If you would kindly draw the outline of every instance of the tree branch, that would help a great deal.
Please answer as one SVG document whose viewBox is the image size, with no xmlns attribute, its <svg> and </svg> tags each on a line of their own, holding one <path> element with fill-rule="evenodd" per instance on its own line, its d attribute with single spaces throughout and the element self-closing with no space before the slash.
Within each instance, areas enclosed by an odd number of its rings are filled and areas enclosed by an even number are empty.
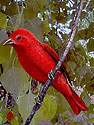
<svg viewBox="0 0 94 125">
<path fill-rule="evenodd" d="M 59 58 L 57 63 L 55 67 L 52 71 L 53 71 L 53 76 L 55 77 L 56 74 L 58 70 L 63 62 L 65 58 L 68 53 L 69 50 L 74 38 L 76 31 L 79 18 L 81 14 L 81 12 L 83 8 L 83 4 L 84 0 L 80 0 L 80 3 L 79 10 L 78 10 L 74 19 L 74 24 L 73 22 L 72 30 L 70 36 L 70 37 L 64 51 Z M 29 125 L 36 111 L 40 108 L 41 104 L 39 104 L 44 101 L 43 100 L 46 94 L 49 87 L 53 81 L 54 79 L 53 78 L 49 78 L 44 85 L 44 86 L 39 96 L 38 95 L 40 102 L 40 103 L 38 103 L 36 101 L 36 103 L 33 108 L 25 123 L 25 125 Z"/>
</svg>

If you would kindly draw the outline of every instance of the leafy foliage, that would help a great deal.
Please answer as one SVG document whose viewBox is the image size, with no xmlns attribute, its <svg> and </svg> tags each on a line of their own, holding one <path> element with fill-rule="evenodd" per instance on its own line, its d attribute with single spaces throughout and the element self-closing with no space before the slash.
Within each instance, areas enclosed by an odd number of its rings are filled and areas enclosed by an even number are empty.
<svg viewBox="0 0 94 125">
<path fill-rule="evenodd" d="M 14 96 L 17 100 L 17 104 L 18 108 L 14 108 L 13 112 L 15 115 L 15 119 L 10 123 L 14 125 L 15 123 L 20 124 L 21 122 L 21 117 L 14 112 L 19 112 L 24 120 L 25 121 L 29 114 L 32 108 L 34 102 L 33 98 L 34 94 L 33 93 L 31 97 L 30 89 L 27 95 L 26 93 L 30 84 L 28 75 L 23 70 L 19 63 L 14 50 L 10 46 L 4 47 L 3 44 L 8 37 L 5 31 L 12 31 L 21 27 L 29 30 L 36 36 L 38 40 L 47 44 L 51 47 L 60 55 L 64 49 L 68 40 L 72 26 L 74 17 L 78 7 L 79 7 L 79 0 L 66 0 L 62 1 L 54 0 L 26 0 L 22 3 L 21 1 L 17 2 L 9 0 L 3 1 L 5 0 L 0 0 L 0 80 L 4 88 Z M 65 61 L 66 66 L 74 85 L 74 88 L 78 88 L 78 92 L 81 92 L 81 97 L 89 107 L 89 110 L 84 115 L 74 116 L 74 115 L 64 97 L 59 93 L 51 87 L 50 88 L 42 106 L 40 110 L 36 114 L 33 119 L 32 124 L 45 123 L 43 122 L 47 123 L 47 121 L 42 121 L 43 119 L 47 120 L 49 119 L 52 124 L 58 123 L 62 123 L 62 121 L 67 124 L 73 124 L 86 123 L 86 124 L 90 123 L 94 123 L 93 119 L 89 117 L 91 112 L 94 116 L 94 108 L 93 110 L 94 104 L 90 104 L 90 98 L 94 93 L 94 4 L 93 0 L 90 1 L 86 0 L 84 2 L 84 6 L 81 17 L 80 17 L 78 25 L 78 29 L 75 36 L 74 41 L 66 58 Z M 4 108 L 3 106 L 3 110 L 0 114 L 0 122 L 3 120 Z M 82 117 L 86 119 L 84 120 L 72 120 L 77 118 L 78 116 L 81 119 Z M 6 116 L 10 109 L 7 109 L 4 121 L 5 122 L 7 121 Z M 0 106 L 2 106 L 2 102 L 1 100 Z M 70 111 L 71 113 L 67 112 Z M 61 118 L 60 116 L 61 113 Z"/>
</svg>

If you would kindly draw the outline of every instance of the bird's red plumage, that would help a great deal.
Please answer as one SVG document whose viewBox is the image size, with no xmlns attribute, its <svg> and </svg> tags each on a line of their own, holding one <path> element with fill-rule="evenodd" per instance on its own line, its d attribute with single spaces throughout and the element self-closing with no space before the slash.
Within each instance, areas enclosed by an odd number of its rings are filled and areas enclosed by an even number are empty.
<svg viewBox="0 0 94 125">
<path fill-rule="evenodd" d="M 35 37 L 32 33 L 25 29 L 20 28 L 20 29 L 17 30 L 13 32 L 10 36 L 11 39 L 15 41 L 12 45 L 15 50 L 16 50 L 20 63 L 22 66 L 31 77 L 43 83 L 44 84 L 48 78 L 48 73 L 54 68 L 59 57 L 57 53 L 51 48 L 48 45 L 40 43 Z M 52 86 L 56 89 L 61 93 L 62 93 L 69 103 L 71 107 L 76 115 L 82 110 L 88 110 L 87 106 L 84 103 L 74 91 L 71 86 L 67 81 L 65 77 L 65 74 L 68 79 L 69 79 L 69 76 L 63 63 L 61 69 L 63 70 L 59 69 L 59 72 L 61 73 L 57 73 L 55 79 L 52 84 Z M 18 36 L 22 36 L 21 37 L 18 41 Z"/>
</svg>

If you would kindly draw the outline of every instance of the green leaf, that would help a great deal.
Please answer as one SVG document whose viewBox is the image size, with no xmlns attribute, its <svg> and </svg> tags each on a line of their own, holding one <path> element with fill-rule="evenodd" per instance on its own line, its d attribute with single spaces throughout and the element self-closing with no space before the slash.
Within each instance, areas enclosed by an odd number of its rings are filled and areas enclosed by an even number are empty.
<svg viewBox="0 0 94 125">
<path fill-rule="evenodd" d="M 4 14 L 0 12 L 0 27 L 2 28 L 6 28 L 7 26 L 7 16 Z"/>
<path fill-rule="evenodd" d="M 36 17 L 36 18 L 31 19 L 33 20 L 29 20 L 27 23 L 26 22 L 24 27 L 32 32 L 39 41 L 43 42 L 43 37 L 42 30 L 40 24 L 41 26 L 41 22 L 40 19 Z"/>
<path fill-rule="evenodd" d="M 42 11 L 48 2 L 48 0 L 36 0 L 36 4 L 38 4 L 39 9 L 42 9 Z"/>
<path fill-rule="evenodd" d="M 6 14 L 7 15 L 12 16 L 17 14 L 18 13 L 18 9 L 16 3 L 17 2 L 11 2 L 11 6 L 9 6 L 10 0 L 5 0 L 7 1 L 0 0 L 0 12 L 2 12 Z"/>
<path fill-rule="evenodd" d="M 84 67 L 79 67 L 76 69 L 80 77 L 81 77 L 85 74 L 86 70 L 86 69 L 85 65 Z"/>
<path fill-rule="evenodd" d="M 21 22 L 22 17 L 22 13 L 20 13 L 17 18 L 16 23 L 16 27 L 20 27 L 19 26 Z M 16 29 L 15 28 L 15 30 L 16 30 Z"/>
<path fill-rule="evenodd" d="M 48 32 L 50 32 L 50 29 L 49 24 L 47 19 L 46 19 L 41 23 L 41 27 L 43 31 L 44 31 L 47 36 Z"/>
<path fill-rule="evenodd" d="M 71 69 L 71 70 L 73 73 L 76 67 L 76 63 L 72 61 L 68 61 L 68 63 L 67 63 Z"/>
<path fill-rule="evenodd" d="M 34 101 L 33 93 L 32 95 L 30 91 L 30 93 L 26 95 L 24 94 L 23 96 L 19 97 L 17 101 L 19 109 L 19 111 L 24 121 L 25 122 L 31 111 L 33 107 Z"/>
<path fill-rule="evenodd" d="M 93 108 L 94 110 L 94 104 L 92 104 L 88 107 L 88 111 L 87 114 L 86 114 L 89 119 L 90 112 L 91 113 L 93 113 L 94 114 Z"/>
<path fill-rule="evenodd" d="M 0 64 L 8 60 L 10 60 L 10 50 L 11 46 L 3 46 L 3 43 L 1 43 L 0 46 Z"/>
<path fill-rule="evenodd" d="M 46 94 L 45 98 L 44 99 L 43 104 L 41 108 L 42 114 L 42 118 L 47 119 L 45 120 L 50 120 L 51 119 L 55 116 L 57 108 L 56 100 L 52 97 Z"/>
<path fill-rule="evenodd" d="M 64 115 L 67 109 L 70 107 L 67 101 L 64 96 L 60 93 L 59 92 L 56 94 L 57 108 L 57 114 L 63 113 L 62 114 Z"/>
<path fill-rule="evenodd" d="M 81 82 L 80 86 L 81 84 L 81 86 L 88 85 L 92 84 L 93 82 L 92 80 L 91 82 L 92 76 L 90 73 L 91 72 L 88 72 L 84 74 L 82 79 Z"/>
<path fill-rule="evenodd" d="M 1 81 L 5 89 L 11 93 L 11 95 L 12 93 L 14 97 L 15 97 L 19 96 L 20 92 L 20 91 L 23 87 L 26 82 L 27 82 L 28 78 L 26 74 L 26 73 L 23 68 L 12 67 L 11 69 L 5 70 L 6 71 L 2 74 L 1 79 Z"/>
<path fill-rule="evenodd" d="M 92 59 L 89 59 L 90 65 L 92 67 L 94 67 L 94 58 L 90 58 Z"/>
<path fill-rule="evenodd" d="M 2 123 L 3 117 L 1 116 L 1 112 L 0 114 L 0 125 Z"/>
<path fill-rule="evenodd" d="M 69 119 L 69 114 L 67 114 L 64 112 L 60 115 L 64 118 L 63 119 L 64 122 Z"/>
<path fill-rule="evenodd" d="M 81 44 L 78 43 L 78 44 L 79 45 L 75 44 L 76 50 L 75 50 L 78 56 L 78 52 L 81 56 L 79 57 L 83 56 L 86 57 L 86 53 L 84 48 L 83 48 Z"/>
<path fill-rule="evenodd" d="M 11 121 L 11 125 L 19 125 L 20 124 L 17 117 L 16 117 L 12 120 Z"/>
<path fill-rule="evenodd" d="M 94 84 L 93 79 L 91 83 L 92 84 L 88 83 L 91 84 L 86 86 L 86 90 L 92 95 L 94 95 Z"/>
<path fill-rule="evenodd" d="M 65 113 L 66 110 L 70 107 L 67 101 L 62 94 L 52 87 L 50 87 L 47 93 L 47 94 L 52 96 L 55 97 L 57 104 L 57 109 L 56 114 Z"/>
<path fill-rule="evenodd" d="M 3 28 L 0 32 L 0 42 L 1 44 L 4 40 L 8 39 L 8 35 L 6 34 L 6 30 L 4 29 Z"/>
<path fill-rule="evenodd" d="M 81 96 L 80 96 L 85 103 L 88 107 L 90 106 L 90 102 L 91 100 L 89 96 L 87 95 L 85 91 L 84 90 L 81 94 Z"/>
<path fill-rule="evenodd" d="M 88 43 L 87 42 L 87 46 L 88 52 L 94 51 L 94 39 L 90 39 Z"/>
<path fill-rule="evenodd" d="M 93 122 L 94 124 L 94 118 L 90 118 L 89 121 L 89 122 Z"/>
<path fill-rule="evenodd" d="M 39 11 L 40 10 L 38 5 L 37 2 L 38 1 L 32 0 L 33 1 L 30 0 L 28 1 L 26 1 L 26 5 L 27 5 L 25 9 L 24 10 L 24 17 L 26 21 L 26 19 L 30 19 L 30 20 L 36 17 L 36 16 Z"/>
</svg>

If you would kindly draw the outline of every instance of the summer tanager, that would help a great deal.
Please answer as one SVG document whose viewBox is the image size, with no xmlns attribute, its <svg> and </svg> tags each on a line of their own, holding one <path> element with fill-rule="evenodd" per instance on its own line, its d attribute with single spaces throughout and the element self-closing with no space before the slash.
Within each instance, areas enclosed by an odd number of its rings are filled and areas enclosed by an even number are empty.
<svg viewBox="0 0 94 125">
<path fill-rule="evenodd" d="M 38 41 L 34 35 L 29 31 L 25 29 L 20 28 L 15 31 L 10 35 L 9 40 L 8 40 L 2 45 L 11 45 L 15 50 L 17 54 L 19 61 L 22 66 L 31 77 L 44 84 L 45 84 L 46 80 L 47 82 L 48 77 L 48 73 L 54 68 L 59 57 L 57 53 L 51 48 L 49 46 Z M 72 88 L 70 82 L 71 84 L 69 76 L 67 72 L 64 64 L 63 63 L 60 69 L 59 69 L 57 74 L 56 75 L 54 80 L 51 85 L 57 90 L 64 95 L 64 96 L 67 100 L 71 107 L 73 111 L 76 115 L 80 113 L 81 110 L 85 110 L 84 111 L 88 110 L 87 106 L 84 103 L 75 92 Z"/>
</svg>

